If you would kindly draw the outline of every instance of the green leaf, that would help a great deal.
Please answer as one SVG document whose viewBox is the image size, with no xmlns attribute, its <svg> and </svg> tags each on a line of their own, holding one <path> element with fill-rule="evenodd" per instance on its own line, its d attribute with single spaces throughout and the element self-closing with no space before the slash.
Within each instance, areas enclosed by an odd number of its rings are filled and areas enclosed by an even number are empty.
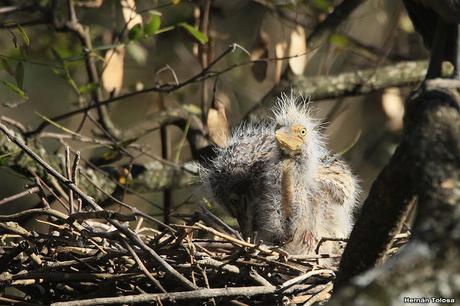
<svg viewBox="0 0 460 306">
<path fill-rule="evenodd" d="M 41 118 L 49 123 L 54 126 L 62 130 L 67 133 L 71 134 L 72 135 L 81 136 L 81 135 L 63 126 L 49 118 L 43 115 L 36 111 L 35 110 L 35 114 L 36 114 L 41 117 Z"/>
<path fill-rule="evenodd" d="M 21 89 L 14 84 L 10 82 L 1 80 L 3 81 L 0 81 L 9 89 L 24 99 L 28 99 L 28 97 L 26 93 Z"/>
<path fill-rule="evenodd" d="M 5 70 L 7 71 L 9 75 L 13 77 L 15 76 L 15 72 L 12 68 L 8 62 L 5 58 L 1 58 L 2 65 Z"/>
<path fill-rule="evenodd" d="M 135 24 L 128 33 L 128 36 L 129 40 L 134 41 L 132 40 L 136 41 L 143 37 L 143 30 L 141 24 Z"/>
<path fill-rule="evenodd" d="M 27 47 L 28 46 L 30 45 L 30 40 L 27 34 L 23 28 L 18 24 L 18 29 L 21 35 L 22 39 Z"/>
<path fill-rule="evenodd" d="M 61 72 L 53 68 L 53 72 L 64 77 L 64 78 L 67 82 L 78 96 L 80 93 L 79 87 L 73 79 L 69 70 L 66 62 L 65 61 L 57 51 L 56 49 L 52 48 L 51 49 L 51 50 L 53 57 L 63 66 L 61 67 L 63 71 Z"/>
<path fill-rule="evenodd" d="M 13 155 L 13 152 L 8 152 L 10 153 L 6 153 L 2 155 L 0 155 L 0 168 L 1 166 L 5 166 L 7 165 L 9 160 L 8 157 L 11 155 Z"/>
<path fill-rule="evenodd" d="M 310 5 L 311 5 L 317 9 L 321 10 L 325 12 L 329 12 L 332 8 L 333 5 L 331 1 L 329 0 L 313 0 Z"/>
<path fill-rule="evenodd" d="M 336 46 L 341 47 L 343 48 L 348 46 L 349 44 L 349 40 L 346 36 L 339 34 L 332 34 L 330 38 L 330 43 Z"/>
<path fill-rule="evenodd" d="M 151 18 L 144 26 L 144 35 L 152 35 L 156 33 L 159 29 L 161 24 L 161 20 L 160 16 L 152 14 Z"/>
<path fill-rule="evenodd" d="M 98 84 L 94 83 L 90 83 L 79 87 L 78 89 L 80 94 L 86 94 L 95 91 L 99 86 Z"/>
<path fill-rule="evenodd" d="M 61 70 L 57 68 L 51 68 L 52 72 L 56 75 L 61 76 L 62 74 L 62 70 Z"/>
<path fill-rule="evenodd" d="M 16 66 L 15 75 L 16 82 L 18 87 L 22 89 L 23 88 L 24 70 L 24 66 L 22 62 L 23 61 L 19 61 Z"/>
<path fill-rule="evenodd" d="M 184 29 L 190 34 L 199 42 L 202 44 L 206 44 L 208 42 L 208 38 L 205 34 L 201 32 L 197 29 L 189 24 L 185 22 L 184 22 L 177 24 Z"/>
<path fill-rule="evenodd" d="M 77 95 L 80 94 L 80 91 L 78 86 L 71 76 L 68 70 L 66 69 L 64 72 L 64 77 L 65 79 L 75 92 Z"/>
<path fill-rule="evenodd" d="M 192 114 L 197 115 L 201 115 L 201 108 L 193 104 L 183 104 L 182 107 L 184 110 Z"/>
</svg>

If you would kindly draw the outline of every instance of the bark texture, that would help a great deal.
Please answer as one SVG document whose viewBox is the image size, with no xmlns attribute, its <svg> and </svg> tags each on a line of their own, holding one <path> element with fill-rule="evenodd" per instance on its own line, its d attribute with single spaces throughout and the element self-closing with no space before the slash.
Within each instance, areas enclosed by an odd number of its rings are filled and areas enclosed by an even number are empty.
<svg viewBox="0 0 460 306">
<path fill-rule="evenodd" d="M 434 80 L 426 83 L 407 100 L 403 137 L 401 142 L 393 157 L 374 183 L 351 235 L 348 245 L 344 252 L 335 286 L 336 290 L 330 305 L 402 305 L 405 297 L 439 297 L 460 299 L 460 107 L 459 82 L 451 80 Z M 412 199 L 417 199 L 417 211 L 413 232 L 413 239 L 400 253 L 392 258 L 382 266 L 363 273 L 381 263 L 385 252 L 393 236 L 397 231 Z"/>
</svg>

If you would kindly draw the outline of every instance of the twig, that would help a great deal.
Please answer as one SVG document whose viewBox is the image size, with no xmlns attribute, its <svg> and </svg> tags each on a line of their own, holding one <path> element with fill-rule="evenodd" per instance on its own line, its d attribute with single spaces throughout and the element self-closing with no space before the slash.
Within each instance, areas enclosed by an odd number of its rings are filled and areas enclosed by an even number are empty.
<svg viewBox="0 0 460 306">
<path fill-rule="evenodd" d="M 333 288 L 333 284 L 331 283 L 324 288 L 324 289 L 317 293 L 312 296 L 304 305 L 305 306 L 310 306 L 317 302 L 320 302 L 326 300 L 330 298 L 330 292 L 331 292 Z"/>
<path fill-rule="evenodd" d="M 146 93 L 153 92 L 168 93 L 179 89 L 188 85 L 202 80 L 207 74 L 212 67 L 221 60 L 228 54 L 235 51 L 238 48 L 242 48 L 237 44 L 232 44 L 207 66 L 198 73 L 187 80 L 181 83 L 172 85 L 170 84 L 160 85 L 144 89 L 139 91 L 133 92 L 123 95 L 116 96 L 98 103 L 99 106 L 103 106 L 135 96 Z M 88 105 L 88 106 L 51 118 L 52 122 L 57 122 L 81 113 L 84 113 L 96 107 L 95 105 Z M 30 137 L 38 133 L 44 129 L 50 122 L 43 121 L 35 130 L 27 132 L 24 137 Z"/>
<path fill-rule="evenodd" d="M 67 219 L 68 217 L 67 215 L 58 211 L 53 209 L 42 208 L 38 208 L 36 209 L 30 209 L 19 212 L 14 214 L 6 215 L 0 215 L 0 222 L 9 222 L 14 221 L 16 222 L 25 217 L 29 217 L 39 215 L 46 215 L 54 217 L 63 220 L 63 221 Z M 80 231 L 84 229 L 81 225 L 77 223 L 71 222 L 70 224 L 78 230 Z"/>
<path fill-rule="evenodd" d="M 171 233 L 175 233 L 174 229 L 157 219 L 142 212 L 135 207 L 128 204 L 118 199 L 107 193 L 101 188 L 100 188 L 93 182 L 91 180 L 87 175 L 82 173 L 82 176 L 90 182 L 95 188 L 103 193 L 109 198 L 115 202 L 129 209 L 136 215 L 141 216 L 155 223 L 160 225 L 164 228 L 168 229 Z"/>
<path fill-rule="evenodd" d="M 242 240 L 244 240 L 243 239 L 239 232 L 231 227 L 226 223 L 216 216 L 208 209 L 203 205 L 199 205 L 200 211 L 195 212 L 201 220 L 202 220 L 212 226 L 215 227 L 219 228 L 230 234 L 234 235 L 237 239 Z"/>
<path fill-rule="evenodd" d="M 1 116 L 0 119 L 0 121 L 2 121 L 11 125 L 15 127 L 23 133 L 27 132 L 27 128 L 21 123 L 13 119 L 9 118 L 5 116 Z"/>
<path fill-rule="evenodd" d="M 60 302 L 51 304 L 51 306 L 78 306 L 101 305 L 123 304 L 147 302 L 151 302 L 159 300 L 164 300 L 170 298 L 177 300 L 207 299 L 215 297 L 225 297 L 246 296 L 248 297 L 260 295 L 274 294 L 276 290 L 276 286 L 254 286 L 252 287 L 237 287 L 227 288 L 203 289 L 186 292 L 174 292 L 159 294 L 146 294 L 134 295 L 119 297 L 97 298 L 86 300 L 79 300 L 67 302 Z"/>
<path fill-rule="evenodd" d="M 299 283 L 313 276 L 325 274 L 330 276 L 334 276 L 335 274 L 332 270 L 326 269 L 322 269 L 320 270 L 314 270 L 299 276 L 291 279 L 285 282 L 279 287 L 278 291 L 283 291 L 294 285 Z"/>
<path fill-rule="evenodd" d="M 132 221 L 136 220 L 135 216 L 133 215 L 128 215 L 122 214 L 118 212 L 103 210 L 99 211 L 78 212 L 71 214 L 70 214 L 67 220 L 69 222 L 73 222 L 74 220 L 97 219 L 106 219 L 108 218 L 113 219 L 124 222 L 128 221 Z"/>
<path fill-rule="evenodd" d="M 210 14 L 211 0 L 205 0 L 204 3 L 200 9 L 202 13 L 202 17 L 200 21 L 200 30 L 207 36 L 209 40 L 206 44 L 202 44 L 198 46 L 199 50 L 199 54 L 198 54 L 202 67 L 208 67 L 211 56 L 211 52 L 210 48 L 211 44 L 209 32 L 209 20 Z M 205 79 L 200 83 L 201 97 L 201 117 L 202 123 L 206 128 L 207 122 L 207 116 L 209 108 L 208 101 L 208 91 L 207 80 Z"/>
<path fill-rule="evenodd" d="M 322 244 L 329 241 L 336 242 L 347 242 L 348 240 L 347 238 L 343 238 L 327 237 L 322 237 L 318 242 L 316 247 L 315 250 L 315 254 L 319 254 L 319 251 Z"/>
<path fill-rule="evenodd" d="M 222 233 L 212 228 L 211 228 L 199 223 L 195 224 L 200 228 L 205 230 L 215 235 L 225 239 L 230 242 L 240 246 L 252 248 L 256 249 L 262 253 L 265 254 L 274 254 L 278 253 L 278 252 L 271 250 L 262 246 L 258 246 L 254 244 L 247 242 L 246 241 L 237 239 L 228 235 Z"/>
<path fill-rule="evenodd" d="M 0 206 L 14 200 L 16 200 L 23 197 L 27 195 L 33 194 L 39 192 L 39 188 L 37 187 L 33 187 L 21 192 L 16 194 L 9 197 L 3 198 L 5 199 L 0 200 Z"/>
<path fill-rule="evenodd" d="M 0 124 L 0 130 L 6 134 L 10 140 L 20 147 L 27 154 L 41 165 L 50 174 L 66 186 L 71 189 L 96 210 L 102 210 L 102 208 L 96 203 L 94 199 L 89 196 L 82 191 L 73 183 L 50 166 L 40 157 L 26 146 L 21 139 L 17 137 L 2 124 Z M 109 222 L 126 235 L 137 244 L 145 251 L 152 255 L 152 256 L 169 274 L 177 279 L 187 287 L 190 289 L 196 289 L 198 288 L 194 285 L 172 267 L 152 249 L 145 244 L 131 229 L 124 227 L 117 222 L 119 221 L 107 219 Z"/>
<path fill-rule="evenodd" d="M 154 285 L 162 291 L 162 292 L 167 293 L 167 292 L 161 284 L 147 269 L 139 257 L 130 245 L 125 241 L 123 243 L 126 249 L 129 251 L 136 262 L 139 268 Z"/>
<path fill-rule="evenodd" d="M 160 130 L 161 152 L 163 160 L 169 161 L 171 157 L 171 139 L 170 134 L 166 125 L 161 126 Z M 170 188 L 163 190 L 163 213 L 164 223 L 168 224 L 172 223 L 170 218 L 172 207 L 172 193 Z M 164 97 L 162 93 L 159 96 L 160 104 L 160 108 L 165 109 L 166 107 L 164 101 Z"/>
<path fill-rule="evenodd" d="M 191 290 L 196 290 L 199 288 L 191 282 L 186 278 L 178 272 L 159 255 L 151 248 L 144 243 L 138 236 L 137 234 L 133 232 L 130 228 L 127 228 L 119 224 L 117 221 L 108 219 L 107 221 L 113 225 L 120 231 L 124 234 L 132 241 L 136 244 L 144 251 L 151 255 L 157 263 L 161 265 L 171 276 L 175 278 L 187 288 Z"/>
<path fill-rule="evenodd" d="M 13 233 L 21 237 L 23 237 L 28 238 L 33 236 L 31 232 L 25 229 L 15 222 L 14 223 L 9 221 L 5 222 L 0 222 L 0 229 L 7 233 Z"/>
<path fill-rule="evenodd" d="M 37 175 L 33 173 L 35 182 L 39 188 L 40 189 L 39 196 L 42 203 L 44 207 L 45 208 L 49 209 L 50 207 L 50 205 L 47 198 L 45 188 L 41 182 L 41 180 Z"/>
<path fill-rule="evenodd" d="M 76 182 L 72 180 L 73 176 L 72 171 L 70 159 L 70 150 L 68 146 L 65 146 L 65 158 L 64 167 L 67 178 L 75 183 Z M 73 192 L 70 188 L 68 191 L 69 205 L 70 211 L 69 209 L 70 214 L 73 214 L 74 212 L 74 205 Z"/>
</svg>

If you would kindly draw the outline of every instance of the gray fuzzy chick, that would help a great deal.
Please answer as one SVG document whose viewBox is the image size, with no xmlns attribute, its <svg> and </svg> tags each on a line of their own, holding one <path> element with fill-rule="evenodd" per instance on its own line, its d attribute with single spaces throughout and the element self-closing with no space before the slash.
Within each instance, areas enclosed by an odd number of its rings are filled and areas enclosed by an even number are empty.
<svg viewBox="0 0 460 306">
<path fill-rule="evenodd" d="M 301 255 L 314 252 L 321 238 L 347 238 L 351 230 L 353 222 L 352 213 L 357 201 L 359 190 L 358 183 L 345 162 L 326 148 L 317 121 L 311 117 L 304 99 L 295 97 L 282 95 L 273 111 L 275 118 L 255 124 L 242 124 L 232 134 L 225 148 L 216 148 L 216 157 L 203 168 L 202 177 L 209 198 L 227 209 L 231 215 L 237 219 L 244 236 L 282 246 L 288 253 Z M 320 248 L 322 252 L 334 252 L 338 250 L 336 244 Z"/>
</svg>

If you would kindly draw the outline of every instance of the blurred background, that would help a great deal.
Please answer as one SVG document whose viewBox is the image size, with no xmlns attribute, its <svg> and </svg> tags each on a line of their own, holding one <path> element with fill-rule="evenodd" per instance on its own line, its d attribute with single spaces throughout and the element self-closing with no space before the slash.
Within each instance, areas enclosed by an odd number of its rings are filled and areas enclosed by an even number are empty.
<svg viewBox="0 0 460 306">
<path fill-rule="evenodd" d="M 45 120 L 88 105 L 96 98 L 102 101 L 151 88 L 172 88 L 169 92 L 160 93 L 153 90 L 140 94 L 133 94 L 108 105 L 108 116 L 118 130 L 125 131 L 164 110 L 180 108 L 201 123 L 209 141 L 220 145 L 228 127 L 235 127 L 288 75 L 312 77 L 321 76 L 326 77 L 362 69 L 375 69 L 400 62 L 424 59 L 428 56 L 400 1 L 369 0 L 362 3 L 327 36 L 311 45 L 308 37 L 342 1 L 326 0 L 252 0 L 204 0 L 198 1 L 160 0 L 12 1 L 0 1 L 0 115 L 11 118 L 32 130 Z M 310 100 L 315 116 L 323 122 L 330 149 L 345 156 L 361 181 L 364 199 L 374 179 L 390 157 L 399 141 L 404 111 L 404 100 L 413 87 L 389 87 L 366 95 L 328 100 Z M 69 145 L 72 151 L 81 151 L 83 160 L 91 161 L 109 175 L 134 168 L 125 165 L 144 165 L 155 160 L 152 155 L 180 164 L 199 159 L 192 151 L 185 135 L 191 126 L 188 120 L 184 126 L 170 125 L 146 131 L 127 143 L 119 142 L 131 155 L 117 148 L 117 158 L 107 158 L 107 146 L 87 141 L 56 137 L 49 133 L 69 134 L 68 130 L 90 138 L 107 138 L 106 134 L 82 112 L 50 126 L 28 140 L 41 142 L 50 156 L 63 154 L 63 144 Z M 122 195 L 122 200 L 169 222 L 178 222 L 178 217 L 193 211 L 200 196 L 196 184 L 188 187 Z M 0 169 L 0 199 L 24 190 L 24 186 L 33 182 L 3 165 Z M 37 205 L 36 198 L 26 197 L 0 207 L 0 213 L 9 213 Z M 88 30 L 91 49 L 69 25 L 69 20 L 84 26 Z M 197 75 L 215 59 L 219 59 L 211 69 L 214 74 L 205 74 L 182 86 L 178 86 Z M 88 55 L 95 66 L 97 79 L 92 78 L 88 65 Z M 139 150 L 133 150 L 127 145 L 137 145 L 149 154 L 141 154 Z M 210 206 L 216 214 L 226 216 L 219 208 Z M 233 51 L 225 53 L 231 44 L 237 44 Z M 91 111 L 90 116 L 97 117 L 97 111 Z M 165 217 L 164 205 L 169 206 Z"/>
</svg>

